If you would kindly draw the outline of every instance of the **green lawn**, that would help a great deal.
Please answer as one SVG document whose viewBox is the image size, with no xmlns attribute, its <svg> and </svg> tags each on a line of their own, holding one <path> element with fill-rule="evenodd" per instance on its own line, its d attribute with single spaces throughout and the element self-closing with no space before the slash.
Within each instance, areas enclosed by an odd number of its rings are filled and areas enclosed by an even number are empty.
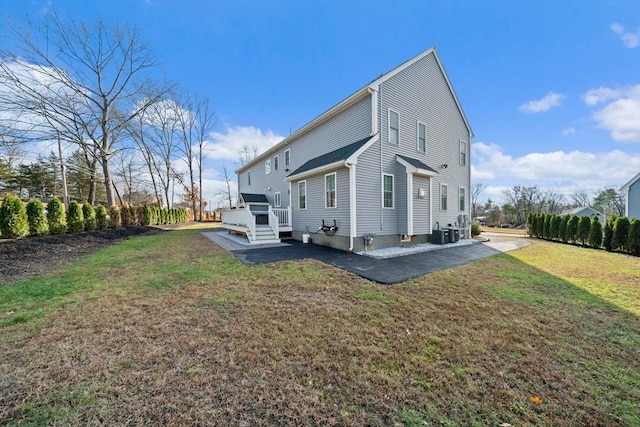
<svg viewBox="0 0 640 427">
<path fill-rule="evenodd" d="M 0 424 L 29 425 L 147 424 L 152 425 L 463 425 L 640 425 L 640 259 L 627 256 L 534 240 L 532 246 L 433 274 L 400 285 L 382 286 L 313 260 L 247 267 L 194 230 L 180 230 L 123 241 L 65 268 L 59 274 L 0 287 Z"/>
</svg>

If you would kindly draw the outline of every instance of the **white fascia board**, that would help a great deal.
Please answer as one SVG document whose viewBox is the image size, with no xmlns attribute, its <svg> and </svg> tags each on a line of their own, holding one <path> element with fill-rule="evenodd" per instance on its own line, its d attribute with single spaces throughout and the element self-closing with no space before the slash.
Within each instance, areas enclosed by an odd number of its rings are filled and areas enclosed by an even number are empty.
<svg viewBox="0 0 640 427">
<path fill-rule="evenodd" d="M 370 95 L 368 88 L 368 86 L 364 86 L 353 94 L 328 110 L 292 134 L 264 152 L 248 163 L 239 168 L 235 173 L 241 173 L 258 163 L 274 154 L 285 146 L 293 142 L 298 138 L 325 122 L 361 100 Z"/>
<path fill-rule="evenodd" d="M 640 173 L 639 173 L 624 185 L 621 187 L 619 191 L 627 192 L 629 191 L 629 187 L 634 184 L 634 183 L 640 179 Z"/>
<path fill-rule="evenodd" d="M 438 175 L 440 174 L 437 172 L 432 171 L 420 168 L 417 168 L 409 163 L 405 161 L 401 158 L 400 157 L 396 157 L 396 159 L 399 163 L 405 167 L 407 173 L 409 173 L 424 176 L 434 177 Z"/>
<path fill-rule="evenodd" d="M 289 176 L 283 179 L 284 181 L 289 182 L 300 180 L 308 177 L 330 171 L 340 167 L 346 167 L 346 163 L 343 159 L 335 162 L 322 166 L 294 175 Z"/>
<path fill-rule="evenodd" d="M 350 164 L 357 164 L 357 160 L 359 156 L 375 143 L 375 142 L 379 140 L 379 133 L 374 136 L 366 143 L 350 156 L 345 160 L 345 163 Z"/>
</svg>

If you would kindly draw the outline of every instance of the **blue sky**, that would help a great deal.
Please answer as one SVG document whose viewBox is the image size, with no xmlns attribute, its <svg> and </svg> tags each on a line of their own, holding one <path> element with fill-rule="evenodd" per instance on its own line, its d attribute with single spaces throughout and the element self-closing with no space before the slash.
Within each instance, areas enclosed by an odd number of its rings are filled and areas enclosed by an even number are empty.
<svg viewBox="0 0 640 427">
<path fill-rule="evenodd" d="M 376 77 L 431 46 L 436 47 L 475 134 L 472 149 L 472 180 L 488 185 L 482 198 L 501 199 L 503 190 L 514 185 L 534 185 L 568 194 L 581 189 L 590 192 L 607 187 L 619 187 L 640 172 L 640 1 L 349 1 L 174 1 L 141 0 L 119 1 L 0 0 L 0 18 L 20 22 L 27 17 L 33 21 L 44 20 L 49 12 L 90 21 L 98 17 L 135 25 L 155 52 L 166 75 L 186 88 L 211 97 L 219 123 L 211 139 L 217 150 L 211 154 L 205 192 L 213 196 L 218 190 L 222 162 L 235 168 L 238 148 L 247 143 L 266 147 L 299 128 Z M 0 43 L 10 43 L 0 32 Z"/>
</svg>

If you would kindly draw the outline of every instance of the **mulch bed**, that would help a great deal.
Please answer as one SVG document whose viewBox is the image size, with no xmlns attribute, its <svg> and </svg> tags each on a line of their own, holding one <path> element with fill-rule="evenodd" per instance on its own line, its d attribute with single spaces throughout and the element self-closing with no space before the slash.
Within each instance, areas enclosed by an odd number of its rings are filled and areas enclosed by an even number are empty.
<svg viewBox="0 0 640 427">
<path fill-rule="evenodd" d="M 118 241 L 141 235 L 154 234 L 164 232 L 158 228 L 142 226 L 129 226 L 113 229 L 99 230 L 81 233 L 35 237 L 31 237 L 20 239 L 0 240 L 0 286 L 13 282 L 50 273 L 57 270 L 68 263 L 95 252 Z"/>
</svg>

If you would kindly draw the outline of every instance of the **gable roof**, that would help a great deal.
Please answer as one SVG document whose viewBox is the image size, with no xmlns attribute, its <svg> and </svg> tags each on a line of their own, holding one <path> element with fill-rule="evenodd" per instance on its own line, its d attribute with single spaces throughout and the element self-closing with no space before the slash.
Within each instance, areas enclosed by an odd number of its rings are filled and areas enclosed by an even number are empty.
<svg viewBox="0 0 640 427">
<path fill-rule="evenodd" d="M 268 200 L 264 194 L 245 193 L 241 193 L 241 197 L 244 202 L 247 203 L 269 203 Z"/>
<path fill-rule="evenodd" d="M 636 181 L 640 180 L 640 172 L 628 182 L 620 188 L 620 192 L 621 191 L 625 192 L 628 191 L 630 186 L 634 184 Z"/>
<path fill-rule="evenodd" d="M 310 160 L 306 162 L 287 176 L 286 180 L 291 180 L 304 175 L 308 175 L 312 172 L 318 171 L 333 165 L 337 166 L 343 163 L 350 161 L 350 163 L 355 162 L 359 154 L 371 145 L 371 143 L 377 139 L 377 135 L 373 135 L 365 138 Z"/>
<path fill-rule="evenodd" d="M 434 176 L 439 174 L 436 170 L 430 167 L 421 161 L 417 159 L 412 158 L 397 154 L 396 153 L 397 160 L 406 168 L 410 169 L 411 172 L 423 175 Z"/>
<path fill-rule="evenodd" d="M 562 212 L 561 216 L 562 215 L 576 215 L 582 213 L 586 215 L 588 211 L 588 215 L 600 215 L 604 216 L 602 213 L 590 207 L 586 207 L 582 206 L 584 207 L 578 207 Z"/>
<path fill-rule="evenodd" d="M 463 120 L 471 137 L 475 136 L 474 135 L 456 94 L 445 70 L 440 60 L 434 45 L 414 57 L 406 61 L 375 79 L 317 117 L 303 126 L 295 132 L 256 157 L 256 158 L 236 170 L 236 173 L 240 173 L 250 168 L 269 157 L 284 147 L 359 101 L 370 95 L 373 91 L 377 91 L 382 83 L 430 54 L 433 54 L 437 64 L 445 80 Z"/>
</svg>

